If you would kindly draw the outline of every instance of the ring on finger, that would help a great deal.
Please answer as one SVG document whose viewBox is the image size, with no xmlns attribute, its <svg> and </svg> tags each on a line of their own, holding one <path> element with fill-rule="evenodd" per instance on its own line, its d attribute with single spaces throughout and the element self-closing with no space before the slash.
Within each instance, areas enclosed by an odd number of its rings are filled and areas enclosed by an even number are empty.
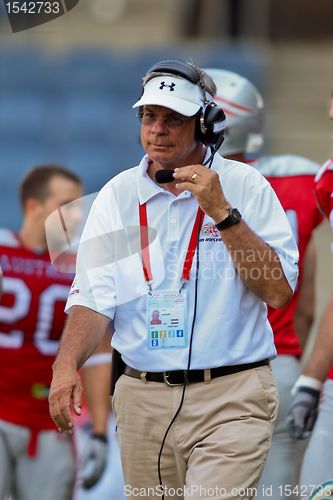
<svg viewBox="0 0 333 500">
<path fill-rule="evenodd" d="M 190 181 L 190 182 L 194 183 L 195 178 L 199 175 L 196 173 L 195 173 L 191 176 Z"/>
</svg>

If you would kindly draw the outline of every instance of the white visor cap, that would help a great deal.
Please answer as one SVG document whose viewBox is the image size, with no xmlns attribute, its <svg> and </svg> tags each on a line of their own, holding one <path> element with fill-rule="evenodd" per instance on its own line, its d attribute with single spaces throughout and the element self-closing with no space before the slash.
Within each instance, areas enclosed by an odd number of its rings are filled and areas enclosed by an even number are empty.
<svg viewBox="0 0 333 500">
<path fill-rule="evenodd" d="M 153 78 L 146 83 L 142 97 L 132 106 L 135 108 L 147 105 L 156 105 L 165 107 L 177 112 L 185 116 L 194 116 L 203 106 L 203 95 L 198 85 L 196 85 L 185 79 L 175 76 L 160 76 Z"/>
</svg>

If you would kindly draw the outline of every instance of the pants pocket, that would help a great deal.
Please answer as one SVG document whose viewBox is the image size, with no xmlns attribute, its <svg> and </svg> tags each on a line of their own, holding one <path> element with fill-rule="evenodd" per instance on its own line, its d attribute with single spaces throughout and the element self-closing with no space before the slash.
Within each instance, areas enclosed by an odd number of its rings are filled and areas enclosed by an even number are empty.
<svg viewBox="0 0 333 500">
<path fill-rule="evenodd" d="M 277 415 L 279 403 L 279 399 L 277 387 L 270 367 L 264 366 L 262 367 L 254 368 L 262 394 L 267 412 L 268 418 L 275 422 Z"/>
</svg>

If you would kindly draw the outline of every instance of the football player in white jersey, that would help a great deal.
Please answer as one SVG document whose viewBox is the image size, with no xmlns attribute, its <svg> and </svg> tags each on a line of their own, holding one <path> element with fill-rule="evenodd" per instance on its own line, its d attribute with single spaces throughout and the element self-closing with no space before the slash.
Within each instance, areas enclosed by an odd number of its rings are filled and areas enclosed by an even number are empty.
<svg viewBox="0 0 333 500">
<path fill-rule="evenodd" d="M 306 437 L 313 431 L 305 454 L 300 477 L 300 488 L 308 494 L 312 493 L 313 489 L 328 481 L 333 479 L 333 326 L 333 295 L 326 308 L 321 321 L 313 350 L 294 388 L 294 399 L 289 411 L 288 419 L 290 434 L 295 438 L 301 439 Z M 315 186 L 318 203 L 330 222 L 333 230 L 333 157 L 323 165 L 323 166 L 316 178 Z M 330 102 L 329 117 L 333 122 L 333 93 Z M 333 480 L 331 496 L 325 494 L 325 498 L 333 498 Z"/>
<path fill-rule="evenodd" d="M 263 156 L 250 161 L 248 156 L 258 151 L 263 143 L 263 99 L 253 84 L 243 77 L 233 72 L 216 69 L 207 70 L 217 86 L 216 102 L 224 109 L 227 119 L 224 142 L 220 150 L 222 156 L 251 164 L 265 176 L 275 191 L 288 217 L 298 244 L 300 257 L 299 263 L 300 267 L 299 281 L 294 296 L 287 306 L 279 310 L 268 308 L 268 318 L 272 326 L 278 357 L 272 361 L 272 368 L 279 390 L 280 406 L 271 446 L 261 479 L 257 486 L 257 499 L 270 497 L 279 498 L 288 492 L 284 488 L 292 489 L 297 485 L 298 477 L 297 458 L 301 451 L 299 444 L 289 437 L 285 420 L 291 397 L 290 391 L 300 372 L 299 359 L 302 353 L 302 348 L 311 328 L 314 311 L 314 273 L 315 250 L 311 232 L 322 220 L 313 191 L 314 178 L 320 166 L 312 161 L 296 155 Z"/>
</svg>

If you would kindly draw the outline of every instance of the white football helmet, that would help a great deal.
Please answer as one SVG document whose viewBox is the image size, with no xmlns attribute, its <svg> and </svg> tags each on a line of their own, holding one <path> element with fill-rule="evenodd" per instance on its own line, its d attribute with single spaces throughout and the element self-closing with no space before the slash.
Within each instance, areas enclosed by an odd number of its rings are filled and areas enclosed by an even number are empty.
<svg viewBox="0 0 333 500">
<path fill-rule="evenodd" d="M 226 127 L 224 135 L 225 139 L 219 151 L 223 156 L 227 156 L 238 153 L 252 153 L 260 149 L 263 143 L 262 128 L 263 130 L 263 101 L 262 97 L 255 87 L 245 78 L 236 73 L 230 71 L 217 69 L 203 69 L 215 82 L 217 90 L 214 100 L 224 111 L 226 115 Z"/>
</svg>

